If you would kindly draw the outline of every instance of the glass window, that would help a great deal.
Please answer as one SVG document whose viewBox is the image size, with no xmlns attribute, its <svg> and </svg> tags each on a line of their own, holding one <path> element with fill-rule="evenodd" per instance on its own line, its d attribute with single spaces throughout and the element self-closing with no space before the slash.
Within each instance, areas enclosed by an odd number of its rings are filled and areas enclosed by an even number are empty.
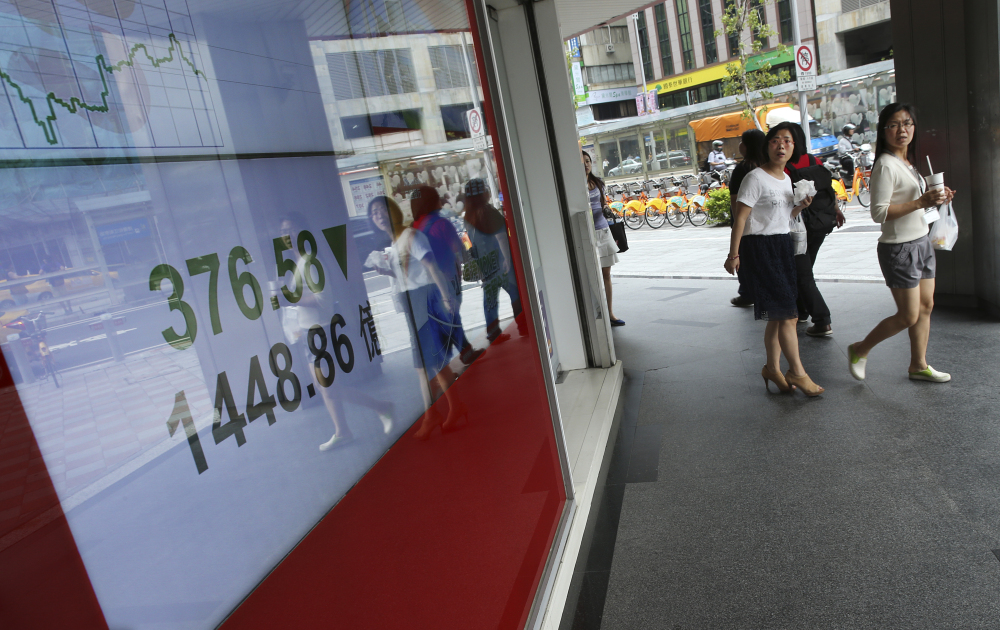
<svg viewBox="0 0 1000 630">
<path fill-rule="evenodd" d="M 792 18 L 790 4 L 790 0 L 778 0 L 777 4 L 780 29 L 780 39 L 782 43 L 789 43 L 793 41 L 793 35 Z"/>
<path fill-rule="evenodd" d="M 712 9 L 712 0 L 699 0 L 699 14 L 705 50 L 705 61 L 707 65 L 718 61 L 718 56 L 715 35 L 714 19 Z"/>
<path fill-rule="evenodd" d="M 618 148 L 617 141 L 612 139 L 607 141 L 601 141 L 599 144 L 602 158 L 601 171 L 604 177 L 608 177 L 610 169 L 616 168 L 621 163 L 621 159 Z"/>
<path fill-rule="evenodd" d="M 661 64 L 664 76 L 669 76 L 674 74 L 674 70 L 671 46 L 665 8 L 665 5 L 661 3 L 654 6 L 654 12 L 656 19 L 656 26 L 661 57 Z"/>
<path fill-rule="evenodd" d="M 647 167 L 647 171 L 654 172 L 670 169 L 666 139 L 662 130 L 645 131 L 644 140 L 646 149 Z"/>
<path fill-rule="evenodd" d="M 629 63 L 625 64 L 609 64 L 584 67 L 585 79 L 588 84 L 620 82 L 627 82 L 634 81 L 635 77 L 633 64 Z"/>
<path fill-rule="evenodd" d="M 676 4 L 679 32 L 681 40 L 681 46 L 684 70 L 692 70 L 695 66 L 695 61 L 693 47 L 693 42 L 687 0 L 677 0 Z"/>
<path fill-rule="evenodd" d="M 620 137 L 618 140 L 622 161 L 618 168 L 618 172 L 613 171 L 616 176 L 633 175 L 637 173 L 642 174 L 642 160 L 639 139 L 634 135 L 624 137 Z"/>
<path fill-rule="evenodd" d="M 469 78 L 466 70 L 461 46 L 455 45 L 451 46 L 428 46 L 435 82 L 436 89 L 464 88 L 469 86 Z"/>
<path fill-rule="evenodd" d="M 768 24 L 763 4 L 760 0 L 749 0 L 750 4 L 751 10 L 755 12 L 762 27 Z M 755 30 L 754 37 L 759 43 L 761 49 L 768 48 L 768 43 L 767 38 L 760 35 L 761 30 Z"/>
<path fill-rule="evenodd" d="M 645 12 L 641 10 L 637 15 L 636 25 L 640 54 L 642 59 L 643 71 L 646 81 L 652 81 L 654 77 L 651 57 L 649 47 L 648 31 L 646 23 Z"/>
<path fill-rule="evenodd" d="M 0 547 L 16 539 L 0 556 L 3 619 L 31 619 L 40 628 L 101 626 L 134 630 L 216 628 L 238 607 L 261 627 L 283 627 L 282 611 L 264 604 L 273 592 L 295 592 L 310 619 L 333 610 L 343 627 L 437 627 L 443 610 L 456 628 L 495 627 L 499 609 L 515 620 L 528 617 L 534 597 L 530 576 L 541 576 L 566 499 L 535 326 L 538 296 L 527 293 L 518 231 L 501 155 L 493 152 L 492 92 L 470 81 L 462 50 L 482 53 L 464 6 L 439 0 L 264 2 L 253 0 L 122 0 L 80 3 L 59 2 L 5 3 L 0 15 L 0 463 Z M 63 584 L 86 623 L 51 623 L 41 606 L 25 611 L 19 591 Z M 437 575 L 435 588 L 383 598 L 379 567 L 392 567 L 393 579 L 414 584 Z M 465 113 L 478 107 L 488 133 L 484 150 L 467 137 Z M 473 599 L 456 611 L 451 579 L 475 585 Z M 334 553 L 309 553 L 317 538 Z M 439 528 L 443 522 L 462 529 L 457 538 Z M 363 589 L 339 589 L 346 575 Z M 434 551 L 444 537 L 451 553 Z M 297 568 L 273 571 L 284 560 Z"/>
<path fill-rule="evenodd" d="M 736 58 L 739 54 L 739 42 L 740 36 L 737 34 L 727 35 L 727 41 L 729 58 Z M 733 10 L 734 0 L 724 0 L 725 9 L 728 15 Z"/>
</svg>

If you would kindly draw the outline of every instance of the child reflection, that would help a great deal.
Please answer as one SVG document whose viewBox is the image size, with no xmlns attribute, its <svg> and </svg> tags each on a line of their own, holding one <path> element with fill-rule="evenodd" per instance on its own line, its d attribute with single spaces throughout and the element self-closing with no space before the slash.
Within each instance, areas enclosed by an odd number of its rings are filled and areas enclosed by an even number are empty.
<svg viewBox="0 0 1000 630">
<path fill-rule="evenodd" d="M 420 186 L 411 196 L 411 209 L 414 219 L 412 227 L 418 230 L 426 237 L 438 268 L 446 280 L 446 288 L 450 298 L 449 305 L 453 304 L 438 322 L 447 336 L 447 342 L 460 352 L 460 359 L 464 364 L 469 365 L 484 353 L 484 349 L 475 349 L 467 339 L 461 322 L 460 311 L 462 299 L 462 265 L 468 252 L 451 221 L 442 215 L 441 198 L 436 190 L 427 186 Z"/>
<path fill-rule="evenodd" d="M 342 384 L 340 379 L 336 379 L 327 387 L 320 386 L 321 375 L 317 375 L 316 358 L 308 346 L 308 330 L 314 326 L 325 328 L 328 335 L 330 319 L 333 315 L 333 302 L 328 289 L 314 293 L 306 287 L 306 274 L 311 274 L 313 281 L 318 279 L 307 258 L 299 253 L 298 240 L 300 232 L 308 229 L 308 223 L 301 214 L 292 212 L 282 218 L 281 233 L 296 262 L 293 282 L 297 288 L 301 288 L 301 297 L 297 303 L 281 308 L 283 331 L 293 356 L 301 357 L 312 367 L 309 371 L 315 389 L 319 392 L 334 425 L 334 435 L 318 448 L 324 451 L 347 444 L 353 440 L 344 407 L 344 401 L 375 410 L 381 421 L 385 435 L 392 431 L 394 406 L 391 402 L 378 400 L 359 390 Z M 323 369 L 323 362 L 319 362 L 319 369 Z"/>
<path fill-rule="evenodd" d="M 520 336 L 526 335 L 526 327 L 516 282 L 511 264 L 511 257 L 505 220 L 501 212 L 489 204 L 490 192 L 484 180 L 475 177 L 465 185 L 465 216 L 466 232 L 472 244 L 472 255 L 482 283 L 484 312 L 487 325 L 487 337 L 490 343 L 507 341 L 510 336 L 501 332 L 498 316 L 499 312 L 499 294 L 501 287 L 509 296 Z"/>
<path fill-rule="evenodd" d="M 455 429 L 464 421 L 467 410 L 455 391 L 448 388 L 456 378 L 448 363 L 450 355 L 452 313 L 456 312 L 459 305 L 445 273 L 439 268 L 430 241 L 421 231 L 404 225 L 403 214 L 396 202 L 388 197 L 378 196 L 371 201 L 368 208 L 369 217 L 373 224 L 392 239 L 393 244 L 383 252 L 375 252 L 369 258 L 368 266 L 374 266 L 379 273 L 392 276 L 397 294 L 396 304 L 404 311 L 410 332 L 414 366 L 417 370 L 426 409 L 425 420 L 415 435 L 420 439 L 427 439 L 435 427 L 441 425 L 443 431 Z M 442 419 L 437 410 L 431 407 L 432 399 L 430 389 L 430 382 L 435 383 L 447 400 L 449 408 L 447 418 Z"/>
</svg>

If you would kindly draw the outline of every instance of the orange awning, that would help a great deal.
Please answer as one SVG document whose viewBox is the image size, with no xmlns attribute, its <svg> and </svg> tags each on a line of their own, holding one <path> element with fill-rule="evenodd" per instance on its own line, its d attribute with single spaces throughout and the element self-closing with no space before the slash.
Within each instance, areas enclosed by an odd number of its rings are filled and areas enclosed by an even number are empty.
<svg viewBox="0 0 1000 630">
<path fill-rule="evenodd" d="M 721 139 L 738 137 L 745 131 L 756 127 L 751 119 L 743 118 L 742 112 L 735 112 L 693 121 L 689 123 L 695 133 L 696 142 L 700 142 Z M 755 111 L 762 128 L 767 129 L 764 121 L 765 109 L 770 110 L 791 106 L 786 103 L 775 103 L 757 107 Z"/>
</svg>

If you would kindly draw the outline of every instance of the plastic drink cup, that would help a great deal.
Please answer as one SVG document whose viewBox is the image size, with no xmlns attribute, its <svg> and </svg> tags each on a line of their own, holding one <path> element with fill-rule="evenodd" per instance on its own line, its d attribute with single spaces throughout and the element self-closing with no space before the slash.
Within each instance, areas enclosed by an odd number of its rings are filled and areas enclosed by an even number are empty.
<svg viewBox="0 0 1000 630">
<path fill-rule="evenodd" d="M 944 188 L 943 176 L 943 172 L 933 173 L 925 178 L 926 185 L 928 190 L 940 190 Z M 932 223 L 940 219 L 940 214 L 937 207 L 925 208 L 923 217 L 926 224 Z"/>
</svg>

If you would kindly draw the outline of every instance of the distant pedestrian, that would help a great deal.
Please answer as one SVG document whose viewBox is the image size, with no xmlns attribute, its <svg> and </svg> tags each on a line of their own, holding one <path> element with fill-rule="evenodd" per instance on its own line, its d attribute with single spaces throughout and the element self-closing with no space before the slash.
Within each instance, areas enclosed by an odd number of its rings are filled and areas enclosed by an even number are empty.
<svg viewBox="0 0 1000 630">
<path fill-rule="evenodd" d="M 913 165 L 916 158 L 916 118 L 914 109 L 910 104 L 893 103 L 886 106 L 879 116 L 874 164 L 871 177 L 871 214 L 874 221 L 882 226 L 877 251 L 879 264 L 897 307 L 897 313 L 882 320 L 863 341 L 848 345 L 849 372 L 858 380 L 865 379 L 867 356 L 877 344 L 905 330 L 909 334 L 911 355 L 908 373 L 910 379 L 935 382 L 948 382 L 951 378 L 950 374 L 933 369 L 926 360 L 935 285 L 936 265 L 935 251 L 928 236 L 928 226 L 923 217 L 923 210 L 952 200 L 955 192 L 948 188 L 926 190 L 925 182 Z"/>
<path fill-rule="evenodd" d="M 618 262 L 618 246 L 613 239 L 608 221 L 604 214 L 606 206 L 604 181 L 592 173 L 592 161 L 590 155 L 583 150 L 582 154 L 588 186 L 588 192 L 595 230 L 597 253 L 602 269 L 609 321 L 611 326 L 622 326 L 626 323 L 613 315 L 612 301 L 611 266 Z"/>
<path fill-rule="evenodd" d="M 767 162 L 747 175 L 741 184 L 731 238 L 731 246 L 724 266 L 731 275 L 741 267 L 741 250 L 749 270 L 748 279 L 755 297 L 755 319 L 766 319 L 765 342 L 767 361 L 761 372 L 766 386 L 773 381 L 781 392 L 797 387 L 809 396 L 817 396 L 825 391 L 809 378 L 799 358 L 796 324 L 798 318 L 796 306 L 796 275 L 792 241 L 789 234 L 790 221 L 812 202 L 811 196 L 795 206 L 791 178 L 783 171 L 789 159 L 797 159 L 804 148 L 796 145 L 790 123 L 780 123 L 770 129 L 766 137 Z M 783 353 L 790 369 L 782 376 L 780 360 Z"/>
<path fill-rule="evenodd" d="M 739 190 L 743 180 L 748 173 L 759 166 L 764 162 L 765 148 L 765 133 L 754 128 L 743 132 L 738 150 L 743 157 L 742 161 L 734 168 L 729 185 L 731 209 L 731 217 L 735 226 L 736 207 Z M 746 269 L 745 264 L 738 268 L 739 287 L 738 296 L 729 300 L 734 306 L 743 307 L 753 306 L 754 302 L 752 291 L 746 278 Z"/>
</svg>

